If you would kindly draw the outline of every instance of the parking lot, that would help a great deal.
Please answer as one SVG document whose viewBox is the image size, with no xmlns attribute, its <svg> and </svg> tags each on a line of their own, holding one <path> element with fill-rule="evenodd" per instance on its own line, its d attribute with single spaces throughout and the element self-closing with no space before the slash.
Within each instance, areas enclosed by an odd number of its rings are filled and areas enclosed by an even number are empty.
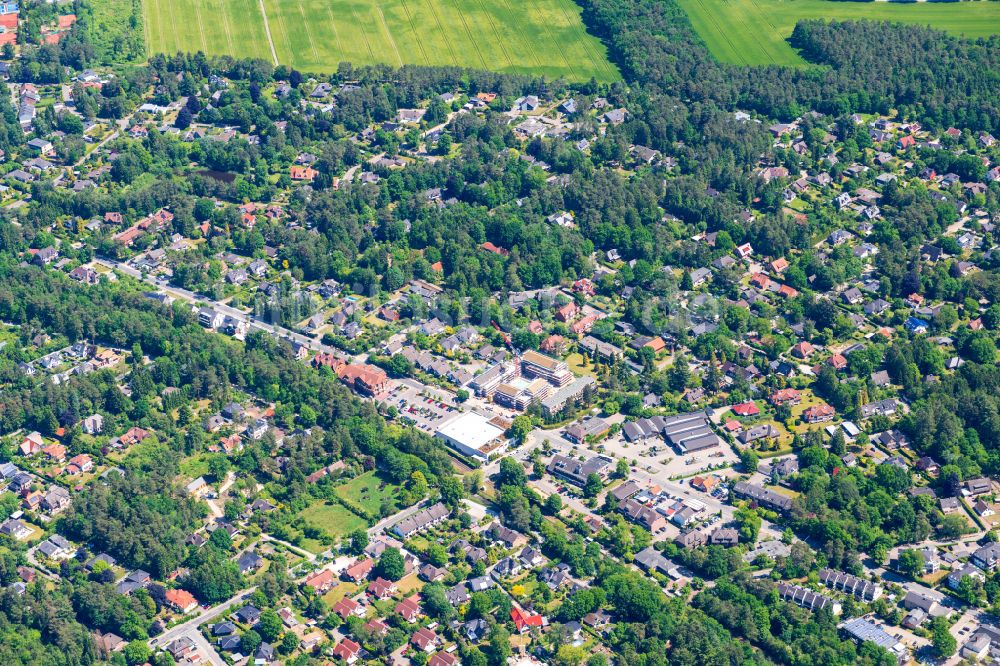
<svg viewBox="0 0 1000 666">
<path fill-rule="evenodd" d="M 604 450 L 614 456 L 637 462 L 636 467 L 652 475 L 674 478 L 690 476 L 714 468 L 732 466 L 740 460 L 730 445 L 724 442 L 719 446 L 686 455 L 680 455 L 669 446 L 659 437 L 652 437 L 644 441 L 628 443 L 620 435 L 603 440 Z"/>
<path fill-rule="evenodd" d="M 383 405 L 395 407 L 398 411 L 400 419 L 411 423 L 416 427 L 429 434 L 433 434 L 439 427 L 462 411 L 454 402 L 453 396 L 446 392 L 426 387 L 403 380 L 382 400 Z"/>
</svg>

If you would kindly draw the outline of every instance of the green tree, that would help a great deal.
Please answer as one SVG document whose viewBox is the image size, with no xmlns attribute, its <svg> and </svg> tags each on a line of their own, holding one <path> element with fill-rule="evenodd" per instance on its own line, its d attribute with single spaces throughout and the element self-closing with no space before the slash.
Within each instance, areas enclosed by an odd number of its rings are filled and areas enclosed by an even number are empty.
<svg viewBox="0 0 1000 666">
<path fill-rule="evenodd" d="M 683 354 L 679 354 L 671 367 L 668 371 L 668 385 L 673 392 L 683 392 L 687 386 L 690 379 L 690 371 L 687 359 Z"/>
<path fill-rule="evenodd" d="M 525 415 L 519 415 L 513 419 L 512 423 L 508 432 L 509 436 L 519 444 L 523 443 L 533 427 L 532 419 Z"/>
<path fill-rule="evenodd" d="M 501 459 L 497 476 L 497 484 L 499 487 L 510 486 L 525 487 L 527 482 L 527 476 L 521 463 L 514 459 L 509 457 Z"/>
<path fill-rule="evenodd" d="M 273 609 L 267 609 L 262 612 L 255 628 L 263 639 L 269 642 L 276 641 L 282 630 L 283 624 L 281 619 Z"/>
<path fill-rule="evenodd" d="M 945 539 L 954 539 L 960 537 L 968 531 L 969 527 L 964 517 L 959 514 L 949 514 L 944 517 L 938 527 L 938 532 L 941 537 Z"/>
<path fill-rule="evenodd" d="M 299 647 L 300 640 L 296 634 L 290 631 L 284 634 L 278 648 L 280 653 L 287 655 L 295 651 Z"/>
<path fill-rule="evenodd" d="M 919 550 L 913 549 L 906 549 L 901 551 L 898 557 L 898 567 L 901 572 L 913 578 L 919 577 L 923 573 L 925 565 L 924 556 Z"/>
<path fill-rule="evenodd" d="M 735 518 L 737 523 L 741 541 L 751 544 L 755 542 L 759 534 L 762 522 L 758 512 L 748 507 L 742 507 L 735 513 Z"/>
<path fill-rule="evenodd" d="M 230 468 L 230 462 L 227 456 L 221 454 L 211 455 L 208 461 L 208 472 L 218 483 L 224 480 Z"/>
<path fill-rule="evenodd" d="M 599 475 L 595 473 L 592 473 L 587 476 L 583 489 L 584 496 L 588 498 L 592 498 L 597 496 L 603 488 L 603 483 Z"/>
<path fill-rule="evenodd" d="M 532 474 L 537 478 L 542 478 L 546 471 L 546 465 L 540 457 L 536 458 L 532 461 Z"/>
<path fill-rule="evenodd" d="M 130 666 L 147 663 L 152 655 L 152 651 L 144 640 L 136 640 L 131 642 L 123 649 L 123 654 L 127 663 Z"/>
<path fill-rule="evenodd" d="M 421 603 L 423 608 L 428 615 L 439 620 L 446 620 L 454 615 L 454 609 L 445 595 L 445 587 L 438 583 L 431 583 L 422 588 L 421 593 Z"/>
<path fill-rule="evenodd" d="M 182 107 L 175 120 L 175 127 L 181 130 L 187 129 L 192 124 L 193 115 L 187 107 Z"/>
<path fill-rule="evenodd" d="M 446 565 L 448 561 L 448 555 L 447 551 L 443 545 L 436 543 L 431 543 L 425 552 L 425 555 L 430 563 L 436 566 L 441 567 Z"/>
<path fill-rule="evenodd" d="M 931 626 L 932 640 L 932 649 L 936 658 L 941 659 L 945 659 L 954 654 L 957 648 L 957 642 L 950 632 L 946 618 L 941 617 L 937 617 L 932 620 Z"/>
<path fill-rule="evenodd" d="M 558 666 L 578 666 L 582 664 L 588 653 L 582 646 L 576 646 L 565 644 L 558 648 L 554 663 Z"/>
<path fill-rule="evenodd" d="M 198 551 L 192 558 L 193 562 L 188 575 L 184 581 L 184 586 L 202 600 L 211 603 L 218 603 L 233 596 L 240 588 L 243 582 L 242 577 L 236 564 L 228 559 L 217 549 L 213 547 L 205 547 Z"/>
<path fill-rule="evenodd" d="M 399 581 L 405 574 L 405 566 L 404 559 L 399 549 L 393 548 L 388 548 L 382 553 L 377 566 L 377 574 L 390 581 Z"/>
<path fill-rule="evenodd" d="M 492 666 L 505 666 L 509 657 L 512 655 L 512 649 L 510 643 L 509 633 L 500 625 L 496 625 L 490 634 L 489 645 L 489 661 Z"/>
<path fill-rule="evenodd" d="M 406 491 L 413 503 L 419 502 L 427 495 L 428 489 L 428 484 L 425 476 L 420 470 L 414 470 L 411 474 L 406 486 Z"/>
<path fill-rule="evenodd" d="M 982 322 L 989 330 L 996 330 L 1000 329 L 1000 303 L 995 303 L 986 310 L 982 316 Z"/>
<path fill-rule="evenodd" d="M 251 629 L 241 635 L 241 643 L 240 647 L 242 652 L 248 655 L 254 655 L 256 652 L 262 642 L 262 639 L 259 633 L 252 629 Z"/>
<path fill-rule="evenodd" d="M 209 541 L 213 546 L 224 552 L 229 552 L 232 548 L 232 539 L 226 529 L 216 529 L 211 534 Z"/>
<path fill-rule="evenodd" d="M 303 428 L 309 429 L 316 425 L 317 419 L 317 413 L 313 408 L 308 405 L 302 405 L 299 412 L 299 421 Z"/>
<path fill-rule="evenodd" d="M 739 452 L 741 463 L 745 471 L 749 473 L 753 473 L 757 471 L 759 463 L 759 458 L 758 454 L 748 447 Z"/>
<path fill-rule="evenodd" d="M 629 475 L 630 469 L 628 461 L 623 458 L 619 458 L 616 465 L 615 475 L 619 478 L 625 478 Z"/>
<path fill-rule="evenodd" d="M 465 490 L 461 480 L 457 477 L 453 475 L 446 475 L 438 478 L 438 489 L 440 493 L 442 502 L 453 508 L 457 507 L 462 499 L 466 496 Z"/>
<path fill-rule="evenodd" d="M 367 529 L 359 528 L 351 533 L 350 538 L 350 550 L 353 554 L 358 555 L 362 553 L 369 544 L 370 541 Z"/>
</svg>

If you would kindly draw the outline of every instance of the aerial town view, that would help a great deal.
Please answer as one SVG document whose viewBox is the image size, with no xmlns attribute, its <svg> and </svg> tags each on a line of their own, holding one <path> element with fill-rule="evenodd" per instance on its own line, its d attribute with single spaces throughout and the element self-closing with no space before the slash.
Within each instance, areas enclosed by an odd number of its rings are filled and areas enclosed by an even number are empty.
<svg viewBox="0 0 1000 666">
<path fill-rule="evenodd" d="M 1000 1 L 874 2 L 800 0 L 0 0 L 0 317 L 0 666 L 954 666 L 1000 662 Z"/>
</svg>

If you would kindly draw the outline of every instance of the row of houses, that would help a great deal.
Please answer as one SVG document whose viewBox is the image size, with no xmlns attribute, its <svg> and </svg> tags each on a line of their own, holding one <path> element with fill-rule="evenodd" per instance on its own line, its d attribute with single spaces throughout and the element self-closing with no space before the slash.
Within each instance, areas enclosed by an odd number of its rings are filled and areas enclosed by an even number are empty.
<svg viewBox="0 0 1000 666">
<path fill-rule="evenodd" d="M 425 530 L 446 520 L 451 513 L 443 503 L 437 503 L 433 505 L 401 520 L 392 526 L 391 532 L 404 539 Z"/>
</svg>

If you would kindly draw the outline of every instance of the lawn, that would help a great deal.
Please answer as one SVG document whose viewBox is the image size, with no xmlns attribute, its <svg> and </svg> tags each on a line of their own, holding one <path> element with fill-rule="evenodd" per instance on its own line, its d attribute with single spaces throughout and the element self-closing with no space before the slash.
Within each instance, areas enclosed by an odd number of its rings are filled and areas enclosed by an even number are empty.
<svg viewBox="0 0 1000 666">
<path fill-rule="evenodd" d="M 17 343 L 18 337 L 16 329 L 7 326 L 3 324 L 0 324 L 0 349 L 1 349 L 8 344 L 12 344 Z"/>
<path fill-rule="evenodd" d="M 831 422 L 824 422 L 812 424 L 806 423 L 802 418 L 803 413 L 811 407 L 817 406 L 826 403 L 821 399 L 814 395 L 810 389 L 805 389 L 801 391 L 801 403 L 791 407 L 792 422 L 796 424 L 792 426 L 793 432 L 801 435 L 810 430 L 825 428 Z M 839 415 L 835 420 L 835 422 L 839 420 Z"/>
<path fill-rule="evenodd" d="M 414 592 L 419 591 L 424 585 L 423 581 L 419 578 L 417 573 L 412 573 L 399 580 L 396 584 L 401 596 L 408 596 Z"/>
<path fill-rule="evenodd" d="M 583 375 L 595 376 L 594 369 L 593 370 L 594 365 L 592 361 L 588 360 L 586 365 L 584 365 L 584 358 L 582 354 L 574 352 L 566 357 L 565 361 L 573 374 L 577 376 L 585 376 Z"/>
<path fill-rule="evenodd" d="M 753 447 L 760 457 L 767 458 L 775 457 L 791 452 L 791 444 L 794 439 L 794 435 L 788 432 L 783 423 L 779 422 L 772 418 L 766 418 L 752 422 L 748 427 L 769 424 L 778 430 L 780 434 L 777 440 L 777 448 L 760 449 L 755 446 Z"/>
<path fill-rule="evenodd" d="M 828 0 L 679 0 L 681 7 L 687 12 L 693 26 L 715 56 L 723 62 L 753 65 L 761 64 L 802 65 L 806 63 L 787 42 L 797 22 L 803 19 L 843 20 L 852 19 L 882 20 L 929 25 L 955 34 L 975 38 L 1000 32 L 1000 3 L 981 0 L 977 1 L 946 3 L 839 2 Z"/>
<path fill-rule="evenodd" d="M 179 464 L 181 474 L 192 479 L 209 475 L 209 469 L 208 462 L 211 457 L 211 454 L 199 454 L 185 459 Z"/>
<path fill-rule="evenodd" d="M 345 597 L 353 596 L 360 589 L 357 584 L 349 582 L 341 582 L 332 588 L 322 597 L 329 606 L 332 606 Z"/>
<path fill-rule="evenodd" d="M 300 513 L 301 517 L 309 524 L 315 527 L 320 528 L 335 539 L 349 534 L 355 530 L 367 527 L 367 523 L 361 518 L 339 504 L 321 502 L 311 505 Z M 323 552 L 327 547 L 311 539 L 303 539 L 302 547 L 312 552 Z"/>
<path fill-rule="evenodd" d="M 361 509 L 370 516 L 378 516 L 383 500 L 390 500 L 396 508 L 395 501 L 398 489 L 396 485 L 383 481 L 373 470 L 352 479 L 346 483 L 337 487 L 335 491 L 337 495 L 352 505 Z"/>
<path fill-rule="evenodd" d="M 562 77 L 580 82 L 592 78 L 611 82 L 621 77 L 608 60 L 604 45 L 584 29 L 579 8 L 572 0 L 542 0 L 520 4 L 512 0 L 324 0 L 145 0 L 145 31 L 150 53 L 200 50 L 211 55 L 246 56 L 273 60 L 272 52 L 279 62 L 310 72 L 333 72 L 341 62 L 376 64 L 458 65 L 505 72 Z"/>
</svg>

